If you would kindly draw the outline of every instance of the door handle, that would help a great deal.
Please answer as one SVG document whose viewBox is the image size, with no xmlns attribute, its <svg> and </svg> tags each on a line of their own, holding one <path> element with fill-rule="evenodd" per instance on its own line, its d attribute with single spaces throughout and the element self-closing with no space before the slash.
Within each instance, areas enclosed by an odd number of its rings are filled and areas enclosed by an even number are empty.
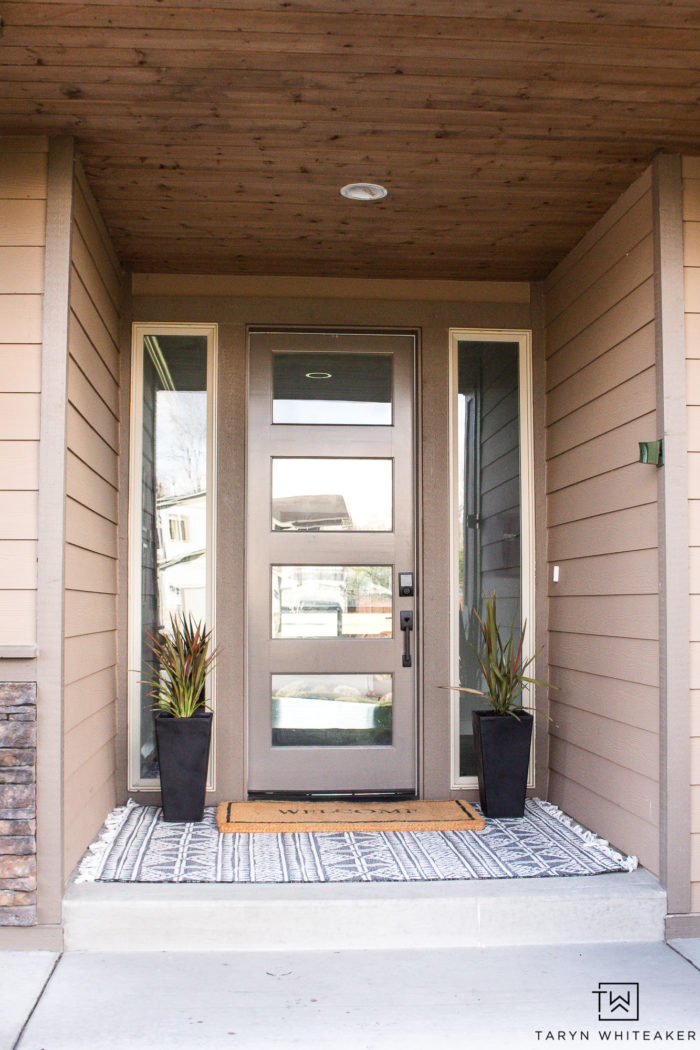
<svg viewBox="0 0 700 1050">
<path fill-rule="evenodd" d="M 404 635 L 404 649 L 402 657 L 402 667 L 412 667 L 412 662 L 410 643 L 410 633 L 413 629 L 414 621 L 412 611 L 400 611 L 400 628 Z"/>
</svg>

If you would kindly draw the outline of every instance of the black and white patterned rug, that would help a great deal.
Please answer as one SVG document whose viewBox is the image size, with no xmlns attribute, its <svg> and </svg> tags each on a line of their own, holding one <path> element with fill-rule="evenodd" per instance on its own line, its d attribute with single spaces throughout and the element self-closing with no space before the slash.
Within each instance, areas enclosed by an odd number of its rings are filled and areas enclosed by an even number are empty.
<svg viewBox="0 0 700 1050">
<path fill-rule="evenodd" d="M 634 870 L 638 860 L 620 853 L 603 840 L 565 816 L 556 806 L 538 799 L 528 799 L 523 819 L 487 819 L 484 831 L 355 832 L 258 834 L 217 832 L 214 807 L 207 807 L 202 823 L 172 824 L 163 822 L 161 809 L 130 803 L 110 814 L 100 838 L 91 846 L 80 867 L 76 881 L 187 883 L 266 883 L 391 882 L 575 876 Z"/>
</svg>

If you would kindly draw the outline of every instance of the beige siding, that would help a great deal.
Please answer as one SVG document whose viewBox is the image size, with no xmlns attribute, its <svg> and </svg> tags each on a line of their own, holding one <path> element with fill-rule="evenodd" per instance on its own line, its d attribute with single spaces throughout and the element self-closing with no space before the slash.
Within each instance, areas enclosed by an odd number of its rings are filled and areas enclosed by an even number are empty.
<svg viewBox="0 0 700 1050">
<path fill-rule="evenodd" d="M 690 542 L 689 563 L 691 665 L 691 803 L 691 911 L 700 913 L 700 159 L 684 157 L 683 167 L 684 269 L 686 304 L 686 362 L 688 417 L 688 465 Z"/>
<path fill-rule="evenodd" d="M 65 871 L 69 874 L 115 801 L 116 623 L 118 454 L 118 336 L 121 281 L 118 266 L 95 206 L 80 171 L 74 183 L 69 334 L 66 489 L 64 697 L 64 763 Z"/>
<path fill-rule="evenodd" d="M 554 694 L 551 712 L 550 797 L 566 811 L 628 852 L 634 852 L 653 873 L 659 872 L 659 679 L 657 471 L 638 465 L 638 441 L 656 438 L 656 402 L 653 233 L 651 181 L 648 172 L 627 192 L 546 281 L 547 363 L 547 459 L 550 663 L 551 681 L 561 689 Z M 552 583 L 552 564 L 560 566 L 560 582 Z"/>
<path fill-rule="evenodd" d="M 0 353 L 0 537 L 0 645 L 33 645 L 36 640 L 37 509 L 42 307 L 43 297 L 48 144 L 47 140 L 0 139 Z"/>
<path fill-rule="evenodd" d="M 480 477 L 481 495 L 479 535 L 480 540 L 481 590 L 487 594 L 498 590 L 500 615 L 504 623 L 511 624 L 517 603 L 516 584 L 519 566 L 520 467 L 519 448 L 517 369 L 509 358 L 505 368 L 497 354 L 490 354 L 483 361 L 483 385 L 480 408 Z M 503 538 L 506 533 L 512 535 L 510 541 Z"/>
</svg>

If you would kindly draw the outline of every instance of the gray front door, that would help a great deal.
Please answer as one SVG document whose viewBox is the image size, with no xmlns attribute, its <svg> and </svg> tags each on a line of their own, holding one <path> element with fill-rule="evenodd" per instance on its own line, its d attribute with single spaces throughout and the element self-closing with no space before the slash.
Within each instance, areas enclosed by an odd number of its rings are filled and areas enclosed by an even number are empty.
<svg viewBox="0 0 700 1050">
<path fill-rule="evenodd" d="M 414 597 L 399 594 L 399 574 L 414 573 L 414 336 L 404 334 L 251 332 L 249 373 L 247 571 L 248 619 L 248 786 L 250 791 L 297 791 L 320 792 L 413 790 L 416 782 L 415 630 L 401 631 L 402 613 L 414 615 Z"/>
</svg>

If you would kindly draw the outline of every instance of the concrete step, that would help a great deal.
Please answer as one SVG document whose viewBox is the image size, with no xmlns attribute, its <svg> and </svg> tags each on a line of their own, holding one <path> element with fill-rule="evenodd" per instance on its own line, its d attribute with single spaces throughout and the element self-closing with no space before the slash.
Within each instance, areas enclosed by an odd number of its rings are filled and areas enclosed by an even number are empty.
<svg viewBox="0 0 700 1050">
<path fill-rule="evenodd" d="M 278 884 L 162 884 L 70 883 L 64 899 L 65 950 L 132 951 L 259 951 L 487 947 L 548 944 L 662 941 L 666 908 L 666 893 L 649 873 L 640 868 L 634 872 L 581 877 L 420 883 Z"/>
</svg>

